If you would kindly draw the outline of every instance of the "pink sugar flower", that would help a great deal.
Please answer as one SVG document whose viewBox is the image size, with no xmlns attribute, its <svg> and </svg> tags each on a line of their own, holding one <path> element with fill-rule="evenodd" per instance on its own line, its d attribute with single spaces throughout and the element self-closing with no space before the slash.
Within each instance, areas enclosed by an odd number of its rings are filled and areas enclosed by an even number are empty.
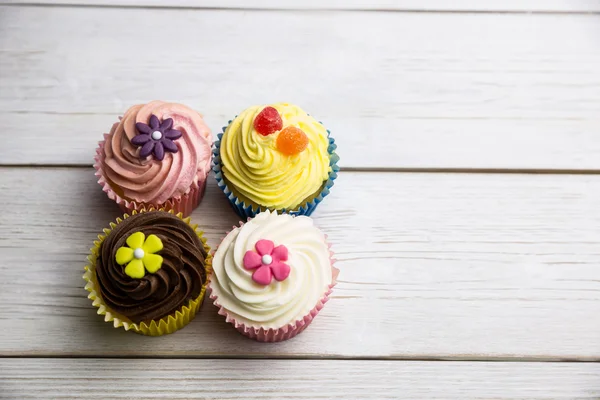
<svg viewBox="0 0 600 400">
<path fill-rule="evenodd" d="M 290 266 L 283 262 L 288 260 L 288 250 L 283 244 L 275 247 L 273 242 L 269 240 L 265 240 L 261 239 L 255 244 L 256 252 L 251 250 L 247 251 L 244 256 L 243 262 L 245 269 L 250 270 L 255 269 L 252 278 L 256 283 L 263 285 L 267 285 L 271 283 L 273 276 L 278 281 L 283 281 L 290 275 Z"/>
</svg>

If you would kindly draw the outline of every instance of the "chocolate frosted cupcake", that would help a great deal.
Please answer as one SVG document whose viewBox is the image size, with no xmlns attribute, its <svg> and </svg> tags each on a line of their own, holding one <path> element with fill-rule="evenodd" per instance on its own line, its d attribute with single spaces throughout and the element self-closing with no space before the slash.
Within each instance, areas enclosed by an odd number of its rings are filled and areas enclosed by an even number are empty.
<svg viewBox="0 0 600 400">
<path fill-rule="evenodd" d="M 106 315 L 105 320 L 114 322 L 115 327 L 124 326 L 126 330 L 132 329 L 137 332 L 155 336 L 173 332 L 183 327 L 194 317 L 202 302 L 210 271 L 209 249 L 201 233 L 195 230 L 196 226 L 190 225 L 189 220 L 165 211 L 144 211 L 140 213 L 134 212 L 132 216 L 125 215 L 123 219 L 111 224 L 111 229 L 105 229 L 106 236 L 101 235 L 92 250 L 84 278 L 88 283 L 86 287 L 95 306 L 99 307 L 98 313 Z"/>
</svg>

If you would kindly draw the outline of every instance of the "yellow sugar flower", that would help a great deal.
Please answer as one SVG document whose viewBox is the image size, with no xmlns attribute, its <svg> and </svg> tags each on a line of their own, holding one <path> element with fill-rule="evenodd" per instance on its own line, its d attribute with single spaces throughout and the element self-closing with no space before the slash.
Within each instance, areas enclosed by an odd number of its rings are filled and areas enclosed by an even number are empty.
<svg viewBox="0 0 600 400">
<path fill-rule="evenodd" d="M 163 244 L 159 237 L 153 234 L 149 235 L 147 239 L 143 232 L 135 232 L 126 239 L 126 242 L 129 247 L 121 247 L 117 250 L 115 258 L 117 263 L 120 265 L 128 264 L 125 269 L 125 274 L 132 278 L 137 279 L 144 278 L 146 269 L 150 273 L 155 273 L 161 268 L 163 259 L 160 255 L 154 254 L 163 249 Z"/>
</svg>

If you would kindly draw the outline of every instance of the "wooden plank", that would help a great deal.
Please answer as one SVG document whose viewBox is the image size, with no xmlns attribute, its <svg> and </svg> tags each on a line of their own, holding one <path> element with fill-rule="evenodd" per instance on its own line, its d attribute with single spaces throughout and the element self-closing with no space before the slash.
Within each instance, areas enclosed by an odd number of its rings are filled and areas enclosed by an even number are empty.
<svg viewBox="0 0 600 400">
<path fill-rule="evenodd" d="M 55 397 L 97 399 L 115 398 L 142 399 L 148 398 L 277 399 L 289 398 L 314 399 L 469 399 L 597 399 L 600 395 L 600 364 L 545 363 L 429 362 L 376 361 L 286 360 L 160 360 L 147 359 L 135 360 L 113 359 L 1 359 L 0 381 L 5 397 L 22 399 Z"/>
<path fill-rule="evenodd" d="M 273 345 L 259 344 L 243 337 L 223 321 L 211 304 L 205 304 L 198 318 L 175 335 L 151 339 L 112 328 L 96 315 L 83 289 L 82 270 L 87 250 L 97 233 L 120 213 L 96 185 L 91 168 L 65 169 L 3 168 L 0 177 L 4 211 L 0 221 L 0 325 L 11 328 L 0 330 L 0 355 L 123 356 L 216 357 L 221 355 L 271 357 L 364 357 L 482 359 L 600 360 L 600 319 L 592 317 L 600 312 L 599 228 L 600 224 L 600 176 L 459 174 L 342 173 L 331 194 L 315 214 L 316 223 L 329 235 L 341 269 L 340 282 L 327 306 L 307 331 L 289 342 Z M 213 183 L 209 185 L 206 198 L 192 217 L 206 229 L 210 244 L 214 246 L 237 219 Z"/>
<path fill-rule="evenodd" d="M 362 119 L 343 120 L 332 117 L 333 132 L 342 158 L 340 164 L 344 168 L 467 169 L 504 169 L 600 170 L 600 123 L 593 121 L 548 120 L 404 119 L 393 121 Z M 0 146 L 0 164 L 9 165 L 19 164 L 46 165 L 91 165 L 98 141 L 116 119 L 116 115 L 19 113 L 8 116 L 0 122 L 5 132 L 24 132 L 20 137 L 8 138 L 10 146 Z M 206 116 L 214 134 L 220 131 L 220 126 L 228 117 L 224 115 L 218 117 Z M 370 134 L 355 134 L 360 131 L 374 132 Z M 41 132 L 60 132 L 60 134 L 41 134 Z M 378 144 L 378 140 L 386 140 L 385 146 Z"/>
<path fill-rule="evenodd" d="M 374 1 L 366 0 L 288 0 L 284 1 L 276 0 L 255 0 L 251 2 L 240 0 L 33 0 L 1 0 L 0 3 L 10 4 L 66 5 L 148 7 L 223 8 L 260 9 L 315 10 L 370 10 L 393 11 L 440 11 L 513 12 L 595 12 L 600 11 L 600 2 L 596 0 L 505 0 L 501 2 L 489 0 L 485 1 L 477 0 L 462 0 L 449 2 L 444 0 L 378 0 Z"/>
<path fill-rule="evenodd" d="M 0 10 L 0 129 L 5 132 L 20 132 L 0 148 L 0 164 L 90 164 L 96 142 L 126 106 L 156 98 L 170 99 L 189 104 L 204 113 L 210 126 L 216 131 L 239 111 L 251 104 L 287 100 L 298 103 L 325 122 L 340 143 L 341 165 L 346 168 L 600 170 L 600 93 L 597 79 L 600 68 L 599 45 L 592 34 L 600 22 L 600 15 L 540 15 L 433 13 L 301 12 L 218 10 L 137 9 L 3 6 Z M 160 26 L 166 20 L 176 22 L 168 35 L 146 26 Z M 156 60 L 161 49 L 168 49 L 168 59 Z"/>
</svg>

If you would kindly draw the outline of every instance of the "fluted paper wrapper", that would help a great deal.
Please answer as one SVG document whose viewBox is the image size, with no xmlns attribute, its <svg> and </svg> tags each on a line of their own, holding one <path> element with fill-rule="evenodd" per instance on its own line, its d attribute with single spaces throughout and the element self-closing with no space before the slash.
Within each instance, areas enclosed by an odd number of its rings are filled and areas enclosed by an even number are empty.
<svg viewBox="0 0 600 400">
<path fill-rule="evenodd" d="M 324 306 L 332 292 L 334 287 L 337 283 L 337 278 L 340 270 L 334 267 L 335 261 L 334 254 L 331 250 L 331 244 L 327 243 L 329 249 L 330 259 L 332 270 L 332 281 L 328 288 L 313 309 L 308 314 L 292 323 L 276 329 L 257 326 L 248 326 L 236 320 L 234 315 L 230 314 L 226 309 L 219 304 L 218 298 L 211 289 L 209 282 L 210 298 L 215 306 L 219 309 L 218 314 L 224 316 L 227 323 L 231 324 L 243 335 L 260 342 L 278 342 L 290 339 L 299 334 L 306 329 Z M 240 227 L 245 224 L 240 221 Z M 224 236 L 226 237 L 231 231 Z"/>
<path fill-rule="evenodd" d="M 200 239 L 208 256 L 205 261 L 205 266 L 207 274 L 207 279 L 202 288 L 199 296 L 195 299 L 190 301 L 174 313 L 157 320 L 153 320 L 148 323 L 144 322 L 138 324 L 134 323 L 124 316 L 111 310 L 105 303 L 100 295 L 95 269 L 98 255 L 101 244 L 114 228 L 125 219 L 129 217 L 128 213 L 110 224 L 110 228 L 105 228 L 102 234 L 98 235 L 98 240 L 94 241 L 94 247 L 90 249 L 91 253 L 88 257 L 88 261 L 83 278 L 86 282 L 85 288 L 89 293 L 88 298 L 93 301 L 92 305 L 98 308 L 97 314 L 104 316 L 105 322 L 111 322 L 116 329 L 122 327 L 127 331 L 131 330 L 137 333 L 150 336 L 159 336 L 172 333 L 186 326 L 196 315 L 203 301 L 210 276 L 212 256 L 202 231 L 197 231 L 197 225 L 190 222 L 190 218 L 184 218 L 181 212 L 177 216 L 189 225 Z M 152 209 L 133 210 L 132 215 L 149 211 L 156 211 Z M 172 210 L 161 209 L 157 211 L 166 211 L 175 214 Z"/>
<path fill-rule="evenodd" d="M 106 134 L 96 150 L 94 168 L 97 170 L 95 174 L 98 178 L 98 183 L 102 186 L 102 190 L 106 193 L 109 198 L 117 203 L 123 212 L 130 213 L 135 210 L 138 211 L 152 207 L 156 209 L 164 209 L 168 211 L 172 210 L 176 213 L 182 213 L 184 217 L 188 217 L 199 204 L 203 197 L 207 180 L 207 175 L 197 177 L 200 184 L 196 183 L 192 184 L 186 193 L 178 197 L 174 197 L 161 204 L 138 202 L 126 199 L 119 195 L 111 186 L 108 179 L 105 174 L 103 166 L 104 166 L 105 155 L 104 148 L 106 139 L 110 135 Z"/>
<path fill-rule="evenodd" d="M 223 127 L 223 132 L 218 134 L 218 138 L 213 147 L 213 170 L 218 186 L 226 196 L 231 206 L 238 215 L 245 220 L 253 217 L 260 212 L 268 209 L 282 213 L 287 213 L 293 215 L 303 215 L 310 216 L 316 208 L 330 192 L 339 171 L 338 161 L 339 157 L 336 152 L 337 146 L 329 130 L 327 130 L 329 143 L 328 149 L 331 169 L 329 173 L 328 178 L 323 184 L 319 192 L 308 198 L 305 202 L 294 209 L 290 210 L 282 209 L 275 209 L 259 205 L 248 200 L 240 199 L 232 190 L 228 185 L 223 175 L 220 153 L 221 139 L 227 127 Z"/>
</svg>

